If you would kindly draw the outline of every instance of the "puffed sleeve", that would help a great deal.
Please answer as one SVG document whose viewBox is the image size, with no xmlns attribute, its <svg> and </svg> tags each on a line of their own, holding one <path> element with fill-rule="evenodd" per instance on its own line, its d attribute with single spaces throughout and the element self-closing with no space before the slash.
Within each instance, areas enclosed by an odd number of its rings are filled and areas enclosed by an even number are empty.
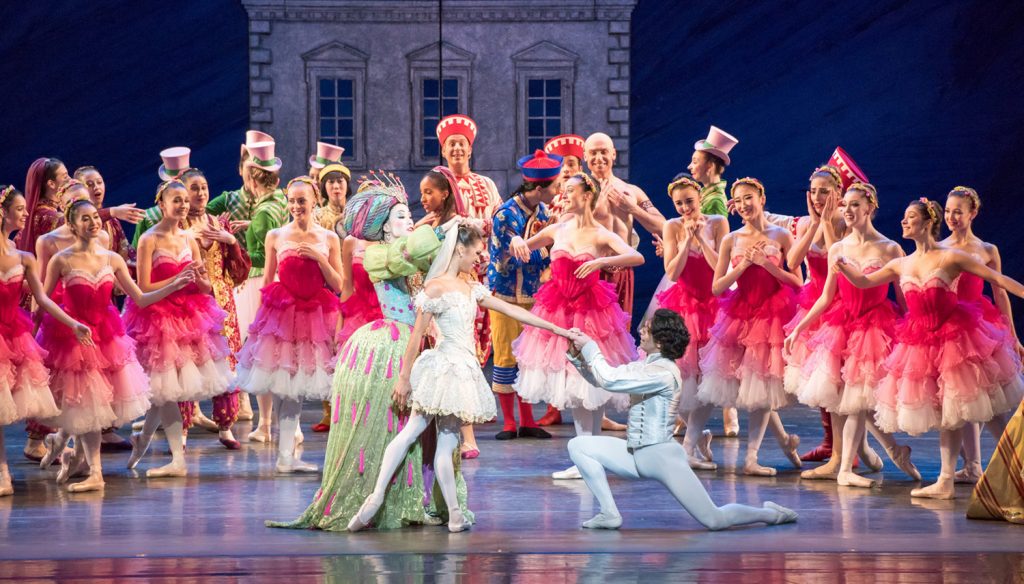
<svg viewBox="0 0 1024 584">
<path fill-rule="evenodd" d="M 472 283 L 471 294 L 472 300 L 476 303 L 481 302 L 484 298 L 493 296 L 492 295 L 491 291 L 485 286 L 479 283 Z"/>
<path fill-rule="evenodd" d="M 424 225 L 416 229 L 409 235 L 390 243 L 374 245 L 367 248 L 363 260 L 363 265 L 372 281 L 381 281 L 410 276 L 418 272 L 426 272 L 442 244 L 431 226 Z"/>
<path fill-rule="evenodd" d="M 435 298 L 429 297 L 423 290 L 416 294 L 414 301 L 416 308 L 421 311 L 437 315 L 443 313 L 447 308 L 447 303 L 445 299 L 445 295 Z"/>
</svg>

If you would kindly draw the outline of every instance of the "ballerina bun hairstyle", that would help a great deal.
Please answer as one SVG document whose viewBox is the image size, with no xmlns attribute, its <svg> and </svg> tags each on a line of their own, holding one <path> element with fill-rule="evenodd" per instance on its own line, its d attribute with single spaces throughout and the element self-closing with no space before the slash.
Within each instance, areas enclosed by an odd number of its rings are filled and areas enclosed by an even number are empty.
<svg viewBox="0 0 1024 584">
<path fill-rule="evenodd" d="M 919 199 L 911 202 L 909 206 L 914 208 L 927 217 L 931 224 L 929 231 L 934 238 L 939 238 L 942 223 L 941 218 L 943 215 L 943 208 L 936 202 L 922 197 Z"/>
<path fill-rule="evenodd" d="M 976 190 L 970 187 L 962 186 L 955 186 L 946 197 L 957 197 L 966 198 L 970 202 L 971 210 L 976 212 L 980 210 L 981 202 Z"/>
</svg>

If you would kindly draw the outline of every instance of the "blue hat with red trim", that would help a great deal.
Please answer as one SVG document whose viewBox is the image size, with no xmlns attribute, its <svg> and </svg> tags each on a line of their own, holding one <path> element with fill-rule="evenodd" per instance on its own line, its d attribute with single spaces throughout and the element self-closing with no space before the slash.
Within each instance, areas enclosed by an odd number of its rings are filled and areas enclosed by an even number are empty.
<svg viewBox="0 0 1024 584">
<path fill-rule="evenodd" d="M 521 169 L 523 177 L 526 182 L 543 182 L 553 180 L 559 175 L 563 161 L 563 157 L 558 155 L 545 153 L 543 150 L 536 150 L 533 155 L 523 157 L 518 160 L 517 166 Z"/>
</svg>

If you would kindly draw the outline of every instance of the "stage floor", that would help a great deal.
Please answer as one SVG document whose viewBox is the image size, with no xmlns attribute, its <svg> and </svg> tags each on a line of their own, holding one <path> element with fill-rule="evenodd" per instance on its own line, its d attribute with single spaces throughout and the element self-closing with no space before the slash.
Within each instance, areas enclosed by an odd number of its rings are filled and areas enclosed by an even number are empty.
<svg viewBox="0 0 1024 584">
<path fill-rule="evenodd" d="M 706 532 L 657 483 L 611 480 L 625 522 L 619 531 L 584 531 L 578 525 L 596 513 L 596 505 L 582 481 L 552 481 L 548 475 L 569 465 L 565 447 L 573 426 L 556 426 L 553 440 L 494 441 L 497 424 L 477 427 L 482 456 L 463 465 L 477 522 L 471 531 L 454 535 L 439 527 L 356 534 L 267 529 L 262 521 L 293 519 L 308 503 L 319 484 L 319 476 L 274 476 L 274 446 L 247 443 L 240 452 L 223 450 L 213 434 L 194 428 L 188 446 L 190 478 L 151 480 L 124 469 L 127 453 L 103 455 L 108 487 L 103 493 L 68 494 L 57 488 L 51 475 L 21 457 L 24 435 L 19 426 L 5 429 L 16 494 L 0 500 L 0 579 L 161 579 L 191 575 L 230 579 L 312 576 L 317 580 L 356 581 L 381 577 L 428 581 L 715 581 L 793 582 L 806 578 L 886 581 L 1009 582 L 1024 575 L 1024 528 L 1001 522 L 968 521 L 964 515 L 971 487 L 959 487 L 955 501 L 911 500 L 909 492 L 914 485 L 887 461 L 880 488 L 868 490 L 838 487 L 831 482 L 801 481 L 769 436 L 762 450 L 762 462 L 783 469 L 776 478 L 751 478 L 736 474 L 745 439 L 717 438 L 713 444 L 719 471 L 698 473 L 716 503 L 737 502 L 758 505 L 770 499 L 800 512 L 798 524 Z M 802 437 L 807 448 L 817 443 L 821 432 L 817 412 L 797 407 L 782 412 L 785 425 Z M 937 436 L 908 439 L 926 482 L 937 474 Z M 305 460 L 321 462 L 326 436 L 307 431 L 320 409 L 310 404 L 304 413 Z M 139 470 L 166 463 L 166 446 L 161 436 Z M 985 435 L 982 450 L 990 454 L 994 442 Z M 235 432 L 244 437 L 250 423 L 240 423 Z M 720 417 L 708 426 L 720 433 Z"/>
</svg>

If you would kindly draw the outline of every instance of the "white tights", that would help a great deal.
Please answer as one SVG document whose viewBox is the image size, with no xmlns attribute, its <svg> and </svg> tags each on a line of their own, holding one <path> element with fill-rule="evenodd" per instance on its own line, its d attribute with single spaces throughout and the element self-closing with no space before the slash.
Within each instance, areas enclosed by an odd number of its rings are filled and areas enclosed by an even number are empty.
<svg viewBox="0 0 1024 584">
<path fill-rule="evenodd" d="M 433 464 L 435 476 L 450 514 L 454 515 L 459 509 L 453 460 L 453 453 L 459 447 L 461 420 L 454 416 L 436 417 L 437 443 Z M 382 502 L 389 484 L 411 447 L 427 427 L 434 416 L 425 416 L 414 410 L 406 424 L 385 449 L 380 471 L 373 491 L 368 498 L 375 501 Z M 282 437 L 285 431 L 282 427 Z"/>
<path fill-rule="evenodd" d="M 273 395 L 272 408 L 278 410 L 279 426 L 279 437 L 278 441 L 279 451 L 279 457 L 283 457 L 287 460 L 293 460 L 296 443 L 296 433 L 300 420 L 302 405 L 301 401 L 291 398 L 284 398 Z M 261 425 L 263 420 L 263 412 L 261 408 Z M 269 411 L 268 413 L 268 425 L 269 423 Z"/>
<path fill-rule="evenodd" d="M 168 442 L 172 457 L 172 466 L 184 466 L 183 423 L 180 410 L 176 402 L 167 402 L 163 404 L 151 406 L 146 414 L 140 438 L 142 444 L 148 445 L 157 429 L 162 426 Z"/>
<path fill-rule="evenodd" d="M 734 526 L 761 522 L 773 523 L 778 521 L 779 513 L 773 509 L 734 504 L 716 506 L 689 466 L 683 447 L 674 441 L 644 447 L 629 453 L 625 440 L 603 436 L 576 437 L 570 441 L 568 447 L 570 455 L 587 485 L 598 501 L 603 514 L 616 517 L 620 515 L 608 484 L 606 470 L 627 479 L 653 479 L 663 484 L 691 516 L 709 530 L 719 530 Z"/>
</svg>

